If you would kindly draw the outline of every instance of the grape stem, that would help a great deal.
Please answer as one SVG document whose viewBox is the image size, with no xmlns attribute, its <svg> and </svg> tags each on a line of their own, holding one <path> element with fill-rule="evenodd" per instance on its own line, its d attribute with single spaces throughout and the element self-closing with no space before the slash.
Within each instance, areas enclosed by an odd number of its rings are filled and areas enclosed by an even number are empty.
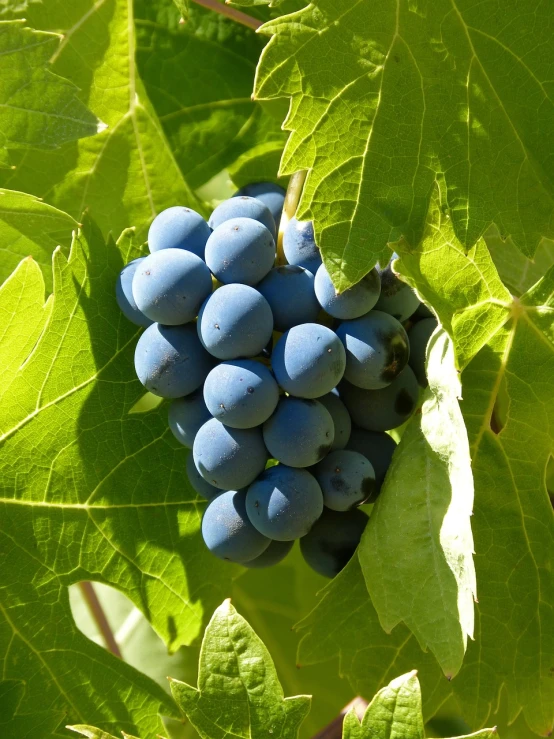
<svg viewBox="0 0 554 739">
<path fill-rule="evenodd" d="M 79 583 L 79 587 L 86 603 L 90 613 L 99 630 L 107 649 L 118 658 L 122 659 L 122 655 L 114 635 L 92 583 L 85 581 Z"/>
<path fill-rule="evenodd" d="M 303 170 L 295 173 L 291 176 L 286 193 L 284 204 L 283 211 L 279 225 L 279 230 L 277 244 L 277 265 L 287 264 L 283 249 L 283 237 L 286 226 L 290 220 L 294 217 L 298 206 L 307 174 L 307 171 Z"/>
<path fill-rule="evenodd" d="M 196 4 L 211 10 L 252 29 L 256 30 L 263 24 L 259 20 L 216 0 L 191 0 Z"/>
</svg>

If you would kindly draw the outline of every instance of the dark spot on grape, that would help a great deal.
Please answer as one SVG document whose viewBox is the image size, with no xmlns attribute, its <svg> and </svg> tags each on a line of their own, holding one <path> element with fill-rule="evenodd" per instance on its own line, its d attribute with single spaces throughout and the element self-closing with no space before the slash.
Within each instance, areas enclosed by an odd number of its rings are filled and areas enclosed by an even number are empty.
<svg viewBox="0 0 554 739">
<path fill-rule="evenodd" d="M 249 394 L 253 394 L 255 390 L 254 389 L 253 387 L 249 386 L 247 389 L 247 393 Z"/>
<path fill-rule="evenodd" d="M 151 273 L 151 271 L 149 270 L 147 270 L 143 273 L 146 275 L 150 275 Z"/>
<path fill-rule="evenodd" d="M 376 480 L 372 477 L 366 477 L 362 480 L 361 489 L 363 496 L 363 500 L 367 502 L 370 499 L 376 498 Z"/>
<path fill-rule="evenodd" d="M 327 352 L 330 353 L 332 353 L 332 348 L 328 348 Z"/>
<path fill-rule="evenodd" d="M 401 389 L 399 392 L 395 401 L 394 408 L 395 412 L 402 416 L 406 417 L 410 415 L 414 408 L 415 404 L 415 400 L 411 396 L 405 389 Z"/>
<path fill-rule="evenodd" d="M 235 231 L 239 231 L 240 229 L 240 227 L 238 226 L 234 226 L 233 229 Z"/>
<path fill-rule="evenodd" d="M 219 324 L 217 322 L 216 324 L 215 322 L 214 327 L 219 330 L 220 328 Z"/>
<path fill-rule="evenodd" d="M 338 492 L 342 493 L 346 493 L 349 491 L 349 487 L 343 478 L 339 476 L 331 476 L 330 481 L 331 487 Z"/>
</svg>

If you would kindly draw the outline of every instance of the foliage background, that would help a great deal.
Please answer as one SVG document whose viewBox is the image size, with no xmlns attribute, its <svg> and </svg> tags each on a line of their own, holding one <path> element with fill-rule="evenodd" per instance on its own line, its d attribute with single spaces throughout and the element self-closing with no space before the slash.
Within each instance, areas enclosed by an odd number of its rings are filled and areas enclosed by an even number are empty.
<svg viewBox="0 0 554 739">
<path fill-rule="evenodd" d="M 1 332 L 0 554 L 2 563 L 0 610 L 0 726 L 6 738 L 66 736 L 65 723 L 85 723 L 147 737 L 163 729 L 158 716 L 179 717 L 163 685 L 160 645 L 138 610 L 175 654 L 167 663 L 170 673 L 195 685 L 196 643 L 215 607 L 229 595 L 272 653 L 286 695 L 313 693 L 313 707 L 301 730 L 309 737 L 358 693 L 369 697 L 395 677 L 418 668 L 425 719 L 460 713 L 470 728 L 514 722 L 519 737 L 552 729 L 552 512 L 547 489 L 554 414 L 552 305 L 553 285 L 551 64 L 553 20 L 535 0 L 525 10 L 513 0 L 499 12 L 495 3 L 439 3 L 432 13 L 425 2 L 395 5 L 388 2 L 285 2 L 268 9 L 254 0 L 247 11 L 270 23 L 262 35 L 192 4 L 183 24 L 172 0 L 50 0 L 22 2 L 2 1 L 0 39 L 9 74 L 0 75 L 0 224 Z M 286 143 L 281 175 L 311 168 L 299 210 L 314 220 L 326 261 L 343 287 L 362 275 L 396 238 L 400 271 L 438 315 L 442 326 L 429 354 L 430 385 L 419 413 L 408 426 L 358 556 L 330 585 L 306 569 L 296 553 L 268 575 L 222 565 L 204 553 L 198 534 L 203 504 L 189 487 L 184 471 L 185 452 L 166 429 L 166 405 L 146 406 L 131 363 L 137 332 L 117 313 L 112 286 L 122 264 L 140 253 L 153 214 L 180 201 L 207 213 L 212 202 L 248 181 L 274 177 Z M 115 587 L 131 601 L 104 598 L 116 629 L 128 610 L 128 666 L 114 659 L 76 630 L 68 594 L 84 578 Z"/>
</svg>

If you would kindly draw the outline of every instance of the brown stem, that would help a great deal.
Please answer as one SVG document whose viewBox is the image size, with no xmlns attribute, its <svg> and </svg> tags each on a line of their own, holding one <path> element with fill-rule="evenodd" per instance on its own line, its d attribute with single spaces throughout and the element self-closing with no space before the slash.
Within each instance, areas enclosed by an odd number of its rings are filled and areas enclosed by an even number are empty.
<svg viewBox="0 0 554 739">
<path fill-rule="evenodd" d="M 358 696 L 351 701 L 347 706 L 345 706 L 339 715 L 318 733 L 312 739 L 341 739 L 342 735 L 342 729 L 344 718 L 347 712 L 353 707 L 359 719 L 361 720 L 368 705 L 366 700 Z"/>
<path fill-rule="evenodd" d="M 95 591 L 92 582 L 79 582 L 79 587 L 91 614 L 101 634 L 107 648 L 111 652 L 122 660 L 122 655 L 106 616 Z"/>
<path fill-rule="evenodd" d="M 209 9 L 215 12 L 225 16 L 236 22 L 246 26 L 256 31 L 262 25 L 261 21 L 216 0 L 191 0 L 201 6 Z"/>
</svg>

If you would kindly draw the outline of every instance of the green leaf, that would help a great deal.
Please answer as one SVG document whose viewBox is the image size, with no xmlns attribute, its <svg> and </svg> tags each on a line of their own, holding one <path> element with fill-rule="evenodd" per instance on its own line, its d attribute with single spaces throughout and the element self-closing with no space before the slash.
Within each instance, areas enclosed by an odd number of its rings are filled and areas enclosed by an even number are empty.
<svg viewBox="0 0 554 739">
<path fill-rule="evenodd" d="M 52 286 L 51 269 L 52 252 L 57 245 L 69 246 L 71 230 L 78 226 L 77 222 L 69 215 L 28 194 L 0 189 L 0 258 L 0 283 L 10 275 L 22 258 L 31 255 L 40 266 L 46 283 L 46 288 L 49 292 Z"/>
<path fill-rule="evenodd" d="M 189 5 L 188 0 L 174 0 L 175 5 L 181 16 L 184 20 L 188 17 Z"/>
<path fill-rule="evenodd" d="M 510 239 L 502 239 L 497 229 L 492 226 L 484 237 L 495 266 L 502 280 L 512 293 L 519 296 L 527 290 L 544 275 L 554 263 L 554 241 L 542 239 L 533 259 L 526 258 L 517 248 Z"/>
<path fill-rule="evenodd" d="M 208 10 L 194 6 L 189 8 L 186 22 L 178 25 L 171 0 L 137 0 L 136 6 L 137 46 L 137 65 L 147 92 L 155 108 L 176 159 L 188 182 L 194 187 L 201 186 L 251 148 L 269 141 L 278 142 L 282 153 L 286 137 L 280 126 L 281 118 L 276 118 L 260 104 L 251 99 L 256 64 L 265 41 L 251 29 Z M 278 158 L 272 173 L 272 179 L 278 172 Z"/>
<path fill-rule="evenodd" d="M 554 28 L 549 11 L 540 0 L 531 0 L 523 9 L 517 0 L 508 0 L 499 15 L 495 0 L 480 2 L 392 3 L 387 0 L 316 0 L 303 10 L 267 23 L 261 31 L 272 37 L 261 57 L 255 88 L 257 98 L 291 97 L 291 109 L 284 125 L 291 132 L 282 161 L 282 174 L 309 169 L 298 215 L 314 219 L 317 239 L 338 288 L 345 288 L 359 280 L 385 253 L 386 244 L 403 234 L 413 246 L 421 239 L 434 182 L 439 181 L 456 236 L 464 249 L 472 247 L 493 221 L 526 256 L 533 256 L 541 237 L 554 237 L 554 180 L 550 163 L 554 149 L 554 107 L 550 84 L 550 61 L 543 51 L 554 43 Z"/>
<path fill-rule="evenodd" d="M 473 501 L 473 484 L 468 440 L 458 400 L 461 395 L 461 387 L 455 367 L 452 343 L 444 332 L 437 332 L 431 338 L 428 350 L 429 387 L 425 394 L 421 412 L 414 416 L 405 431 L 388 473 L 383 490 L 375 506 L 359 550 L 359 558 L 368 589 L 384 630 L 389 632 L 403 620 L 421 643 L 433 651 L 446 675 L 451 678 L 460 670 L 463 661 L 468 637 L 473 637 L 474 620 L 475 572 L 472 558 L 473 542 L 470 523 Z"/>
<path fill-rule="evenodd" d="M 35 714 L 54 710 L 64 714 L 64 723 L 92 723 L 108 731 L 117 728 L 147 736 L 160 731 L 159 713 L 172 716 L 176 708 L 159 686 L 88 640 L 75 628 L 69 605 L 67 586 L 82 580 L 97 580 L 122 590 L 144 614 L 173 650 L 201 634 L 204 617 L 225 594 L 235 569 L 215 560 L 202 545 L 199 530 L 204 504 L 191 489 L 185 475 L 186 450 L 174 441 L 167 425 L 166 404 L 144 414 L 128 413 L 145 391 L 134 376 L 133 353 L 138 331 L 121 316 L 114 298 L 114 283 L 122 264 L 139 255 L 130 233 L 125 234 L 118 245 L 104 239 L 87 217 L 82 231 L 75 236 L 68 258 L 60 249 L 54 252 L 54 292 L 43 310 L 44 286 L 38 266 L 27 258 L 0 289 L 0 360 L 7 373 L 0 388 L 0 558 L 3 563 L 0 620 L 0 654 L 3 660 L 3 679 L 23 681 L 26 687 L 15 716 L 26 728 L 36 724 Z"/>
<path fill-rule="evenodd" d="M 105 128 L 77 97 L 78 90 L 69 80 L 52 73 L 47 63 L 59 46 L 60 38 L 57 34 L 40 32 L 24 26 L 24 21 L 0 21 L 0 148 L 7 149 L 56 149 L 66 142 L 93 135 Z"/>
<path fill-rule="evenodd" d="M 347 681 L 339 678 L 334 663 L 323 669 L 318 666 L 297 665 L 296 657 L 298 641 L 292 627 L 317 604 L 317 594 L 328 581 L 307 567 L 297 544 L 284 561 L 269 571 L 265 570 L 248 569 L 234 581 L 232 591 L 232 602 L 260 637 L 272 656 L 285 694 L 294 695 L 301 693 L 312 694 L 311 711 L 300 728 L 300 736 L 306 739 L 315 735 L 336 717 L 352 699 L 352 691 Z"/>
<path fill-rule="evenodd" d="M 395 261 L 395 269 L 436 312 L 442 325 L 453 339 L 458 368 L 463 368 L 497 330 L 509 318 L 511 307 L 511 296 L 499 277 L 484 241 L 480 240 L 466 253 L 455 235 L 452 220 L 443 211 L 438 195 L 435 189 L 423 237 L 417 249 L 411 250 L 404 241 L 397 245 L 402 259 Z"/>
<path fill-rule="evenodd" d="M 398 268 L 435 308 L 444 327 L 452 333 L 461 357 L 463 399 L 460 404 L 468 432 L 475 490 L 472 526 L 474 536 L 478 602 L 474 642 L 469 642 L 463 668 L 450 684 L 438 683 L 438 667 L 414 646 L 413 637 L 400 624 L 389 637 L 376 636 L 376 613 L 365 591 L 360 569 L 354 563 L 327 588 L 327 595 L 301 627 L 305 635 L 300 647 L 300 659 L 311 663 L 340 653 L 343 673 L 348 676 L 355 689 L 367 695 L 387 679 L 382 675 L 392 662 L 397 673 L 408 663 L 419 670 L 425 694 L 433 695 L 433 702 L 423 710 L 428 717 L 452 690 L 472 728 L 482 727 L 497 708 L 502 688 L 506 691 L 509 722 L 522 710 L 529 727 L 543 736 L 552 731 L 554 716 L 554 687 L 550 672 L 553 649 L 551 631 L 553 591 L 549 560 L 554 534 L 552 509 L 545 485 L 546 468 L 551 457 L 554 398 L 551 375 L 554 364 L 554 336 L 552 330 L 554 269 L 520 299 L 510 297 L 501 285 L 484 245 L 480 242 L 466 255 L 445 226 L 440 240 L 441 225 L 434 241 L 426 238 L 418 251 L 403 252 Z M 355 624 L 343 622 L 346 607 L 349 613 L 359 609 Z M 392 476 L 403 454 L 399 446 Z"/>
<path fill-rule="evenodd" d="M 367 709 L 361 722 L 352 708 L 346 715 L 343 726 L 343 739 L 392 739 L 397 736 L 406 739 L 424 739 L 424 729 L 421 708 L 421 691 L 415 670 L 393 680 L 374 697 Z M 490 739 L 496 735 L 496 729 L 486 729 L 470 736 Z M 469 739 L 468 735 L 459 739 Z"/>
<path fill-rule="evenodd" d="M 248 737 L 252 739 L 273 735 L 287 739 L 297 737 L 300 725 L 310 710 L 310 696 L 300 696 L 285 698 L 270 655 L 263 643 L 245 620 L 238 614 L 229 601 L 225 601 L 215 612 L 205 632 L 200 656 L 198 689 L 178 681 L 171 681 L 172 692 L 177 703 L 203 739 L 216 739 L 226 737 Z"/>
<path fill-rule="evenodd" d="M 253 182 L 262 181 L 273 182 L 287 188 L 288 177 L 278 177 L 279 164 L 283 149 L 283 141 L 270 141 L 259 145 L 251 149 L 236 160 L 234 164 L 228 168 L 230 177 L 235 185 L 240 188 Z"/>
<path fill-rule="evenodd" d="M 104 232 L 118 233 L 129 225 L 136 227 L 138 240 L 144 240 L 150 220 L 158 211 L 180 202 L 198 210 L 204 209 L 184 179 L 142 85 L 134 59 L 136 41 L 132 1 L 112 0 L 108 2 L 49 0 L 43 4 L 29 6 L 27 20 L 39 29 L 63 31 L 64 39 L 51 58 L 54 71 L 72 80 L 82 91 L 82 98 L 109 127 L 100 134 L 65 146 L 57 152 L 14 153 L 12 157 L 13 171 L 0 173 L 3 186 L 37 195 L 79 220 L 87 208 Z"/>
<path fill-rule="evenodd" d="M 73 725 L 66 728 L 89 739 L 118 739 L 112 735 L 95 728 L 95 727 L 84 725 Z M 124 739 L 135 739 L 137 738 L 123 732 Z"/>
</svg>

